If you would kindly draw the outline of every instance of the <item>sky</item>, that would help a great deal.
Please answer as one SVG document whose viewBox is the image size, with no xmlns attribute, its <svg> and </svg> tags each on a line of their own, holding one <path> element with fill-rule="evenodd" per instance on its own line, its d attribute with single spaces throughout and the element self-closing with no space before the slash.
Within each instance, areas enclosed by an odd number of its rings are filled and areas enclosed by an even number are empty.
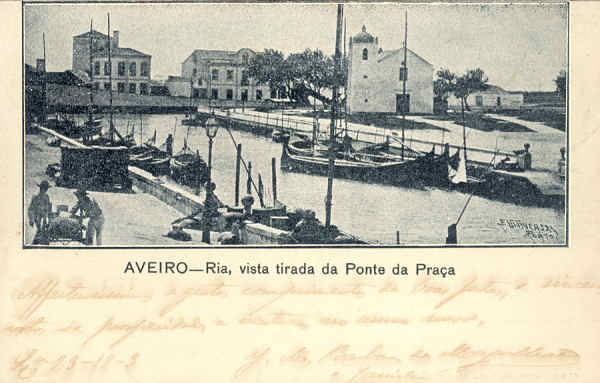
<svg viewBox="0 0 600 383">
<path fill-rule="evenodd" d="M 89 31 L 91 18 L 96 30 L 107 33 L 107 12 L 111 15 L 111 29 L 120 31 L 119 44 L 152 55 L 152 78 L 161 78 L 181 74 L 181 63 L 196 49 L 238 50 L 246 47 L 260 52 L 267 48 L 278 49 L 287 54 L 317 48 L 328 54 L 334 54 L 337 5 L 333 4 L 127 4 L 24 4 L 23 24 L 24 34 L 24 61 L 30 65 L 43 55 L 41 34 L 45 33 L 48 71 L 60 71 L 72 69 L 72 37 Z M 490 83 L 511 90 L 534 91 L 555 91 L 554 80 L 559 71 L 567 68 L 568 5 L 561 4 L 344 4 L 348 38 L 359 33 L 364 24 L 368 32 L 378 37 L 380 46 L 385 50 L 401 49 L 404 36 L 404 12 L 408 12 L 408 47 L 434 65 L 435 70 L 445 67 L 459 74 L 471 68 L 482 68 L 487 75 Z"/>
</svg>

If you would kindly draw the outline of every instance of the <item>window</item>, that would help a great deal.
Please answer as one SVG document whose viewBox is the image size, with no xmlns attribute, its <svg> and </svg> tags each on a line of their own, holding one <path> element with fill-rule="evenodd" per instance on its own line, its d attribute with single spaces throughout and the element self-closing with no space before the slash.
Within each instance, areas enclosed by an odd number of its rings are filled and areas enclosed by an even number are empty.
<svg viewBox="0 0 600 383">
<path fill-rule="evenodd" d="M 218 99 L 218 89 L 212 89 L 211 92 L 211 98 L 214 99 Z"/>
<path fill-rule="evenodd" d="M 248 65 L 248 54 L 243 54 L 242 59 L 242 61 L 244 65 Z"/>
<path fill-rule="evenodd" d="M 476 106 L 483 106 L 483 97 L 480 95 L 478 95 L 474 98 L 476 98 Z"/>
<path fill-rule="evenodd" d="M 233 80 L 233 70 L 227 70 L 226 75 L 226 79 L 230 81 Z"/>
<path fill-rule="evenodd" d="M 246 86 L 249 85 L 248 75 L 246 70 L 243 70 L 242 73 L 241 84 L 242 86 Z"/>
<path fill-rule="evenodd" d="M 94 75 L 100 75 L 100 62 L 95 62 L 94 65 Z"/>
<path fill-rule="evenodd" d="M 136 84 L 134 83 L 130 83 L 129 86 L 129 93 L 134 94 L 136 93 Z"/>
<path fill-rule="evenodd" d="M 125 91 L 125 83 L 119 82 L 118 85 L 118 93 L 124 93 Z"/>
<path fill-rule="evenodd" d="M 136 64 L 135 62 L 131 62 L 129 66 L 129 75 L 132 76 L 137 76 L 137 71 Z"/>
<path fill-rule="evenodd" d="M 109 75 L 111 74 L 111 66 L 109 62 L 105 62 L 104 65 L 104 74 L 108 76 Z"/>
<path fill-rule="evenodd" d="M 366 48 L 364 48 L 362 52 L 362 59 L 364 60 L 368 60 L 368 49 Z"/>
<path fill-rule="evenodd" d="M 256 100 L 262 100 L 262 90 L 258 89 L 256 91 Z"/>
<path fill-rule="evenodd" d="M 148 93 L 148 84 L 144 83 L 140 83 L 140 94 L 145 95 L 149 94 Z"/>
<path fill-rule="evenodd" d="M 248 91 L 249 90 L 246 89 L 242 90 L 242 92 L 241 97 L 242 101 L 247 101 L 248 99 Z"/>
<path fill-rule="evenodd" d="M 207 89 L 203 89 L 205 88 L 202 89 L 198 89 L 199 96 L 197 96 L 201 99 L 205 99 L 209 98 L 207 96 Z"/>
<path fill-rule="evenodd" d="M 110 90 L 111 86 L 111 83 L 109 82 L 105 82 L 104 85 L 104 89 L 106 90 Z"/>
<path fill-rule="evenodd" d="M 408 68 L 402 67 L 401 67 L 399 71 L 399 81 L 406 81 L 407 79 L 407 72 Z"/>
<path fill-rule="evenodd" d="M 118 75 L 121 76 L 125 76 L 125 62 L 119 62 L 118 65 Z"/>
<path fill-rule="evenodd" d="M 233 90 L 231 89 L 227 89 L 226 92 L 226 97 L 228 100 L 232 100 L 233 98 Z"/>
<path fill-rule="evenodd" d="M 143 62 L 141 63 L 140 74 L 142 76 L 149 76 L 149 63 L 147 62 Z"/>
<path fill-rule="evenodd" d="M 198 98 L 199 96 L 199 89 L 195 88 L 194 87 L 192 94 L 192 98 Z"/>
<path fill-rule="evenodd" d="M 218 80 L 219 78 L 219 73 L 218 69 L 213 69 L 212 72 L 212 80 Z"/>
</svg>

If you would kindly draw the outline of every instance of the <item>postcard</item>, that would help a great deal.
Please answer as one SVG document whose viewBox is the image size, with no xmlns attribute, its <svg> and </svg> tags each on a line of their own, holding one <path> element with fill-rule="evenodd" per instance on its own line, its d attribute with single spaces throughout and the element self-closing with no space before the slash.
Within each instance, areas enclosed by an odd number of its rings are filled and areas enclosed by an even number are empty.
<svg viewBox="0 0 600 383">
<path fill-rule="evenodd" d="M 595 101 L 598 96 L 595 42 L 600 7 L 592 2 L 497 3 L 341 3 L 47 2 L 2 2 L 3 76 L 4 208 L 0 297 L 0 382 L 305 382 L 343 383 L 458 382 L 599 382 L 600 330 L 596 178 L 598 171 Z"/>
</svg>

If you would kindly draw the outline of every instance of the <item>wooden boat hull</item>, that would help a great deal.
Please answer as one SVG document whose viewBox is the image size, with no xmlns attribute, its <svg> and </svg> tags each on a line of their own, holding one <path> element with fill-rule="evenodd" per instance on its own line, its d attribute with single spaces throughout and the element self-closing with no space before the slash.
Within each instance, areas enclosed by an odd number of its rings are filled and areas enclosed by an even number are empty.
<svg viewBox="0 0 600 383">
<path fill-rule="evenodd" d="M 448 167 L 446 158 L 429 154 L 418 158 L 402 161 L 375 162 L 367 161 L 336 159 L 334 167 L 334 177 L 350 179 L 366 182 L 400 185 L 448 185 Z M 314 156 L 300 155 L 291 151 L 288 144 L 283 143 L 281 166 L 282 170 L 322 175 L 328 175 L 329 161 L 326 156 Z"/>
<path fill-rule="evenodd" d="M 130 157 L 130 165 L 138 167 L 151 173 L 156 176 L 166 174 L 170 174 L 170 157 L 167 152 L 151 146 L 141 145 L 143 146 L 137 146 L 129 149 Z"/>
<path fill-rule="evenodd" d="M 172 178 L 180 184 L 192 187 L 197 187 L 203 185 L 208 179 L 208 167 L 202 158 L 194 154 L 186 153 L 187 154 L 177 155 L 171 158 L 169 164 L 171 175 Z"/>
</svg>

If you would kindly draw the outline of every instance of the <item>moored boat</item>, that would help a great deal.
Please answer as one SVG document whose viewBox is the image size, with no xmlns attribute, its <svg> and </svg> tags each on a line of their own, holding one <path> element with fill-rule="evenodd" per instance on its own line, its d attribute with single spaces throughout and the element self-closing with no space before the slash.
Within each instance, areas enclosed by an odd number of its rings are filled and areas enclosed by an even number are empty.
<svg viewBox="0 0 600 383">
<path fill-rule="evenodd" d="M 334 164 L 334 177 L 352 179 L 367 182 L 401 185 L 429 184 L 440 184 L 448 182 L 448 159 L 443 156 L 435 156 L 432 152 L 415 158 L 403 160 L 396 158 L 385 161 L 360 158 L 351 155 L 344 157 L 344 153 L 336 152 L 336 158 Z M 297 147 L 291 148 L 286 139 L 283 144 L 281 162 L 282 170 L 292 171 L 324 175 L 328 175 L 328 157 L 311 150 L 302 148 L 300 152 Z"/>
<path fill-rule="evenodd" d="M 171 177 L 180 184 L 192 187 L 198 187 L 204 184 L 208 179 L 208 167 L 206 163 L 202 158 L 198 152 L 193 153 L 186 145 L 182 150 L 170 158 L 170 163 Z"/>
</svg>

